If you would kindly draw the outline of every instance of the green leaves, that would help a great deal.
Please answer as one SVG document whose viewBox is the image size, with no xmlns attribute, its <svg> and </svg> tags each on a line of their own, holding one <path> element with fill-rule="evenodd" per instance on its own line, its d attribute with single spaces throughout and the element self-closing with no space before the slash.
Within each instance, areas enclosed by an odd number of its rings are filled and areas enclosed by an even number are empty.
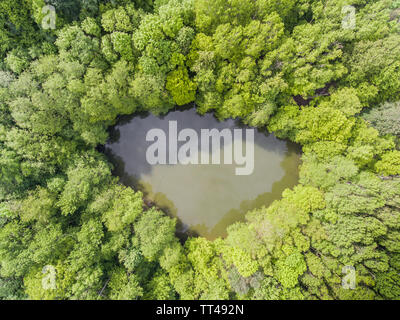
<svg viewBox="0 0 400 320">
<path fill-rule="evenodd" d="M 391 134 L 400 137 L 400 102 L 394 103 L 385 103 L 379 106 L 372 109 L 367 113 L 362 117 L 367 121 L 383 135 L 387 134 Z"/>
<path fill-rule="evenodd" d="M 324 30 L 324 22 L 312 24 L 303 24 L 295 27 L 291 38 L 288 38 L 279 50 L 279 57 L 283 64 L 282 69 L 289 84 L 289 89 L 292 95 L 300 95 L 304 97 L 309 97 L 314 95 L 316 90 L 322 88 L 327 84 L 342 77 L 347 71 L 344 65 L 340 62 L 340 58 L 343 54 L 339 40 L 340 34 L 335 30 Z M 324 33 L 324 37 L 320 37 L 320 33 Z"/>
<path fill-rule="evenodd" d="M 94 68 L 89 68 L 85 76 L 85 83 L 86 91 L 85 96 L 81 98 L 81 102 L 83 111 L 89 117 L 89 121 L 95 123 L 100 123 L 103 121 L 107 123 L 113 123 L 118 114 L 131 114 L 135 110 L 137 105 L 135 100 L 131 93 L 130 82 L 132 79 L 132 68 L 126 61 L 122 60 L 114 64 L 113 68 L 107 75 L 103 76 L 100 69 Z"/>
<path fill-rule="evenodd" d="M 97 39 L 94 39 L 87 36 L 84 33 L 78 26 L 69 26 L 71 27 L 66 27 L 61 30 L 58 37 L 57 36 L 56 44 L 59 49 L 60 53 L 60 57 L 64 60 L 68 61 L 72 61 L 76 60 L 80 62 L 85 65 L 89 65 L 91 61 L 92 62 L 96 55 L 96 53 L 99 49 L 99 43 Z"/>
<path fill-rule="evenodd" d="M 119 268 L 114 270 L 111 276 L 110 280 L 108 284 L 109 290 L 109 298 L 115 300 L 135 300 L 143 295 L 143 290 L 140 285 L 134 274 L 127 275 L 123 268 Z"/>
<path fill-rule="evenodd" d="M 375 167 L 378 173 L 386 175 L 399 175 L 400 173 L 400 151 L 396 150 L 387 153 L 382 156 L 382 160 L 378 161 L 375 165 Z"/>
<path fill-rule="evenodd" d="M 189 78 L 187 70 L 184 68 L 179 68 L 173 71 L 167 76 L 166 85 L 166 89 L 169 90 L 176 104 L 180 106 L 187 104 L 194 101 L 196 92 L 196 84 L 192 82 Z"/>
<path fill-rule="evenodd" d="M 134 193 L 132 189 L 122 187 L 118 187 L 114 192 L 113 196 L 114 200 L 112 205 L 110 209 L 104 213 L 103 218 L 107 227 L 110 231 L 120 231 L 126 228 L 135 221 L 138 216 L 142 213 L 143 201 L 141 192 Z"/>
<path fill-rule="evenodd" d="M 400 291 L 399 282 L 400 280 L 398 272 L 391 270 L 391 271 L 380 275 L 377 280 L 377 288 L 380 294 L 381 294 L 387 299 L 393 299 L 398 300 L 400 295 Z"/>
<path fill-rule="evenodd" d="M 356 26 L 352 30 L 342 28 L 342 8 L 346 1 L 198 0 L 155 1 L 154 9 L 151 1 L 102 3 L 100 7 L 91 2 L 51 0 L 57 11 L 57 31 L 40 31 L 43 1 L 2 0 L 0 6 L 0 191 L 0 298 L 39 299 L 174 299 L 395 299 L 399 297 L 400 247 L 400 151 L 396 150 L 400 134 L 398 93 L 400 88 L 399 72 L 400 44 L 397 4 L 386 1 L 356 1 Z M 189 238 L 182 246 L 175 236 L 175 221 L 156 208 L 145 208 L 142 193 L 119 185 L 111 175 L 111 167 L 94 148 L 108 139 L 107 128 L 121 116 L 144 110 L 159 114 L 194 101 L 200 114 L 213 110 L 218 118 L 239 118 L 246 124 L 267 128 L 278 136 L 302 144 L 303 154 L 299 186 L 283 192 L 282 198 L 267 208 L 260 208 L 246 214 L 246 220 L 228 227 L 228 237 L 211 242 L 203 238 Z M 341 287 L 342 266 L 354 266 L 356 273 L 356 290 L 347 290 Z M 56 271 L 56 290 L 43 290 L 43 268 L 53 264 Z"/>
<path fill-rule="evenodd" d="M 400 35 L 396 34 L 375 41 L 363 41 L 356 44 L 351 56 L 348 57 L 348 64 L 351 71 L 347 79 L 348 83 L 360 91 L 362 85 L 371 85 L 377 88 L 377 94 L 368 98 L 364 98 L 367 102 L 371 102 L 375 103 L 397 98 L 395 94 L 399 89 L 400 83 L 398 79 L 398 58 L 400 54 L 400 48 L 398 45 L 400 39 Z"/>
<path fill-rule="evenodd" d="M 342 112 L 331 108 L 326 108 L 322 107 L 314 108 L 309 107 L 304 109 L 300 114 L 298 127 L 302 129 L 296 136 L 296 141 L 302 144 L 305 144 L 318 141 L 331 141 L 339 143 L 346 143 L 350 137 L 352 128 L 354 125 L 354 119 L 349 119 L 344 116 Z"/>
<path fill-rule="evenodd" d="M 336 184 L 343 179 L 348 180 L 355 176 L 358 172 L 358 167 L 350 160 L 340 156 L 333 157 L 332 159 L 328 159 L 324 161 L 320 161 L 312 154 L 303 157 L 303 163 L 300 169 L 300 182 L 305 185 L 309 185 L 326 190 Z"/>
<path fill-rule="evenodd" d="M 202 33 L 197 34 L 192 46 L 192 50 L 189 56 L 190 69 L 196 73 L 195 80 L 199 90 L 197 100 L 202 113 L 214 108 L 219 118 L 240 117 L 246 122 L 256 123 L 260 125 L 265 124 L 275 108 L 275 100 L 285 86 L 285 82 L 279 76 L 275 76 L 276 68 L 272 65 L 275 61 L 277 47 L 281 44 L 284 30 L 284 26 L 279 16 L 275 12 L 253 20 L 246 14 L 241 17 L 237 16 L 222 24 L 225 14 L 230 14 L 230 10 L 240 9 L 241 4 L 234 2 L 235 8 L 231 8 L 222 14 L 222 8 L 226 5 L 217 1 L 209 6 L 220 6 L 221 14 L 221 22 L 209 36 Z M 239 23 L 236 18 L 247 18 Z M 207 1 L 201 1 L 203 5 Z M 254 4 L 248 4 L 249 8 Z"/>
<path fill-rule="evenodd" d="M 189 74 L 185 64 L 185 59 L 184 55 L 189 51 L 191 41 L 194 37 L 191 18 L 192 12 L 192 1 L 177 1 L 173 0 L 160 6 L 155 14 L 146 15 L 143 19 L 138 29 L 133 33 L 132 37 L 135 48 L 140 52 L 141 56 L 139 60 L 138 68 L 142 73 L 136 76 L 135 87 L 139 86 L 138 90 L 141 94 L 142 89 L 138 82 L 144 79 L 150 79 L 150 88 L 157 91 L 154 98 L 161 100 L 158 106 L 152 105 L 151 109 L 154 109 L 156 113 L 164 112 L 164 110 L 171 107 L 171 100 L 178 105 L 183 105 L 194 101 L 196 92 L 196 84 L 189 78 Z M 147 100 L 144 96 L 142 99 Z"/>
<path fill-rule="evenodd" d="M 88 204 L 88 201 L 95 195 L 102 190 L 107 182 L 110 182 L 110 169 L 108 165 L 101 160 L 89 156 L 76 159 L 72 166 L 67 171 L 68 180 L 58 202 L 58 206 L 61 208 L 62 214 L 67 215 L 75 213 L 80 208 Z"/>
<path fill-rule="evenodd" d="M 226 262 L 228 266 L 233 265 L 237 270 L 241 276 L 245 277 L 249 277 L 253 275 L 257 271 L 259 267 L 257 261 L 251 259 L 251 257 L 249 253 L 240 248 L 235 247 L 237 248 L 225 246 L 221 248 L 222 255 L 223 253 L 223 258 Z"/>
<path fill-rule="evenodd" d="M 151 261 L 157 260 L 162 254 L 164 249 L 171 245 L 175 240 L 174 231 L 175 233 L 175 225 L 176 221 L 166 216 L 161 212 L 155 209 L 150 209 L 141 216 L 135 227 L 135 231 L 139 237 L 141 250 L 145 258 Z"/>
<path fill-rule="evenodd" d="M 8 50 L 20 47 L 29 47 L 42 40 L 42 36 L 38 31 L 38 27 L 32 16 L 33 12 L 31 3 L 21 0 L 14 1 L 6 0 L 1 2 L 0 7 L 0 23 L 2 26 L 0 33 L 0 55 L 3 60 Z"/>
<path fill-rule="evenodd" d="M 134 26 L 136 26 L 138 22 L 134 20 L 135 16 L 132 16 L 132 22 L 130 16 L 127 11 L 122 7 L 117 8 L 109 10 L 103 13 L 101 22 L 103 29 L 107 32 L 112 32 L 117 31 L 128 32 L 133 30 Z M 132 9 L 129 8 L 133 14 Z"/>
<path fill-rule="evenodd" d="M 276 264 L 276 268 L 277 278 L 282 285 L 286 288 L 291 288 L 295 287 L 298 283 L 298 277 L 306 271 L 307 267 L 303 257 L 300 253 L 295 253 L 290 255 L 283 260 L 279 260 Z"/>
</svg>

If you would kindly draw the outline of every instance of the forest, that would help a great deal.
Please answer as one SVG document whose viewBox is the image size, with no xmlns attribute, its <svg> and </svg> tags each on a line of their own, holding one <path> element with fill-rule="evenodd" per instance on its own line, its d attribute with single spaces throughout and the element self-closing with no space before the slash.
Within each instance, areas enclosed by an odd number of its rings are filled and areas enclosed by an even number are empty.
<svg viewBox="0 0 400 320">
<path fill-rule="evenodd" d="M 9 0 L 0 0 L 0 299 L 108 300 L 221 299 L 259 300 L 400 300 L 400 0 Z M 159 115 L 192 104 L 200 114 L 211 112 L 219 119 L 240 119 L 249 126 L 265 129 L 302 146 L 299 184 L 283 192 L 281 199 L 246 214 L 245 221 L 229 225 L 226 237 L 211 241 L 201 237 L 188 237 L 184 242 L 176 236 L 176 221 L 157 207 L 147 205 L 141 191 L 122 185 L 113 173 L 113 166 L 101 150 L 109 137 L 109 130 L 121 116 L 143 111 Z M 356 273 L 354 287 L 343 285 L 349 267 Z"/>
</svg>

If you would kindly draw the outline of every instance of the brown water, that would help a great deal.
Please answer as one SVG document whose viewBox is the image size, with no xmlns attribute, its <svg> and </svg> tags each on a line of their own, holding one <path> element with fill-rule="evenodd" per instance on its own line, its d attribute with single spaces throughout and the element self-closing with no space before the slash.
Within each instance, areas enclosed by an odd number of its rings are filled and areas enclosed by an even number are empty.
<svg viewBox="0 0 400 320">
<path fill-rule="evenodd" d="M 106 146 L 106 152 L 115 166 L 115 174 L 119 176 L 122 183 L 144 192 L 147 201 L 153 202 L 172 216 L 178 218 L 178 232 L 193 235 L 199 235 L 211 240 L 226 235 L 226 228 L 234 222 L 243 220 L 246 212 L 250 210 L 271 204 L 275 200 L 280 199 L 283 190 L 295 186 L 298 181 L 298 167 L 300 163 L 300 150 L 298 146 L 289 142 L 278 139 L 272 134 L 266 134 L 254 128 L 254 172 L 250 175 L 235 175 L 236 164 L 201 164 L 149 165 L 146 159 L 146 150 L 153 142 L 146 141 L 146 135 L 149 130 L 155 128 L 163 129 L 168 135 L 169 121 L 173 120 L 177 121 L 178 131 L 187 128 L 194 129 L 200 138 L 200 129 L 227 129 L 248 128 L 233 120 L 218 122 L 211 113 L 200 117 L 193 108 L 185 111 L 174 111 L 161 118 L 153 115 L 139 116 L 123 120 L 113 129 L 112 137 Z"/>
</svg>

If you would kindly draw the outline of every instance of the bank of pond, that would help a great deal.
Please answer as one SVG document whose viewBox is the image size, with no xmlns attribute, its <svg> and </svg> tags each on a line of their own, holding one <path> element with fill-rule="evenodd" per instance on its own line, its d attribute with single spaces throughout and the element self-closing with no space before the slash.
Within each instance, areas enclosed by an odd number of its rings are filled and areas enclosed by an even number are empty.
<svg viewBox="0 0 400 320">
<path fill-rule="evenodd" d="M 105 152 L 115 167 L 114 174 L 120 177 L 120 182 L 143 192 L 147 203 L 152 203 L 177 219 L 177 233 L 181 236 L 189 235 L 194 236 L 199 235 L 211 240 L 225 236 L 227 227 L 237 221 L 242 221 L 249 210 L 269 205 L 275 200 L 280 199 L 283 190 L 295 186 L 298 181 L 298 169 L 300 162 L 300 147 L 290 141 L 280 140 L 273 135 L 257 129 L 248 127 L 236 120 L 231 119 L 219 121 L 210 113 L 199 115 L 194 108 L 176 111 L 172 111 L 162 117 L 149 114 L 140 114 L 121 119 L 111 130 L 111 137 L 105 147 Z"/>
</svg>

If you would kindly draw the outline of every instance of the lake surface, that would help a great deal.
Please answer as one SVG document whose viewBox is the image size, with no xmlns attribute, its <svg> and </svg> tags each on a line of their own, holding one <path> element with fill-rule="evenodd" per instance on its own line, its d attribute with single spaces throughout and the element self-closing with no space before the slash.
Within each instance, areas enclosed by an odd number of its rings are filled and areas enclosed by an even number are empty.
<svg viewBox="0 0 400 320">
<path fill-rule="evenodd" d="M 295 186 L 298 181 L 298 167 L 300 163 L 300 149 L 298 145 L 277 138 L 272 134 L 266 133 L 244 126 L 239 122 L 231 119 L 220 122 L 211 114 L 200 116 L 193 108 L 185 111 L 173 111 L 164 116 L 144 115 L 122 119 L 112 130 L 111 137 L 105 148 L 107 154 L 115 167 L 114 174 L 119 176 L 123 184 L 141 190 L 144 194 L 147 202 L 151 202 L 172 216 L 178 218 L 177 232 L 191 236 L 199 235 L 211 240 L 220 237 L 226 236 L 226 228 L 234 222 L 244 220 L 245 213 L 250 210 L 271 204 L 275 200 L 280 199 L 283 190 Z M 190 128 L 197 132 L 200 140 L 202 129 L 228 129 L 232 131 L 236 129 L 250 129 L 254 130 L 254 169 L 251 175 L 235 175 L 235 169 L 239 167 L 236 163 L 224 164 L 223 152 L 220 164 L 162 164 L 150 165 L 146 159 L 146 152 L 154 142 L 145 140 L 150 129 L 161 129 L 168 134 L 170 121 L 176 121 L 178 132 L 183 129 Z M 245 132 L 243 134 L 243 155 L 246 150 Z M 221 150 L 227 145 L 221 142 Z M 177 142 L 179 147 L 186 142 Z"/>
</svg>

